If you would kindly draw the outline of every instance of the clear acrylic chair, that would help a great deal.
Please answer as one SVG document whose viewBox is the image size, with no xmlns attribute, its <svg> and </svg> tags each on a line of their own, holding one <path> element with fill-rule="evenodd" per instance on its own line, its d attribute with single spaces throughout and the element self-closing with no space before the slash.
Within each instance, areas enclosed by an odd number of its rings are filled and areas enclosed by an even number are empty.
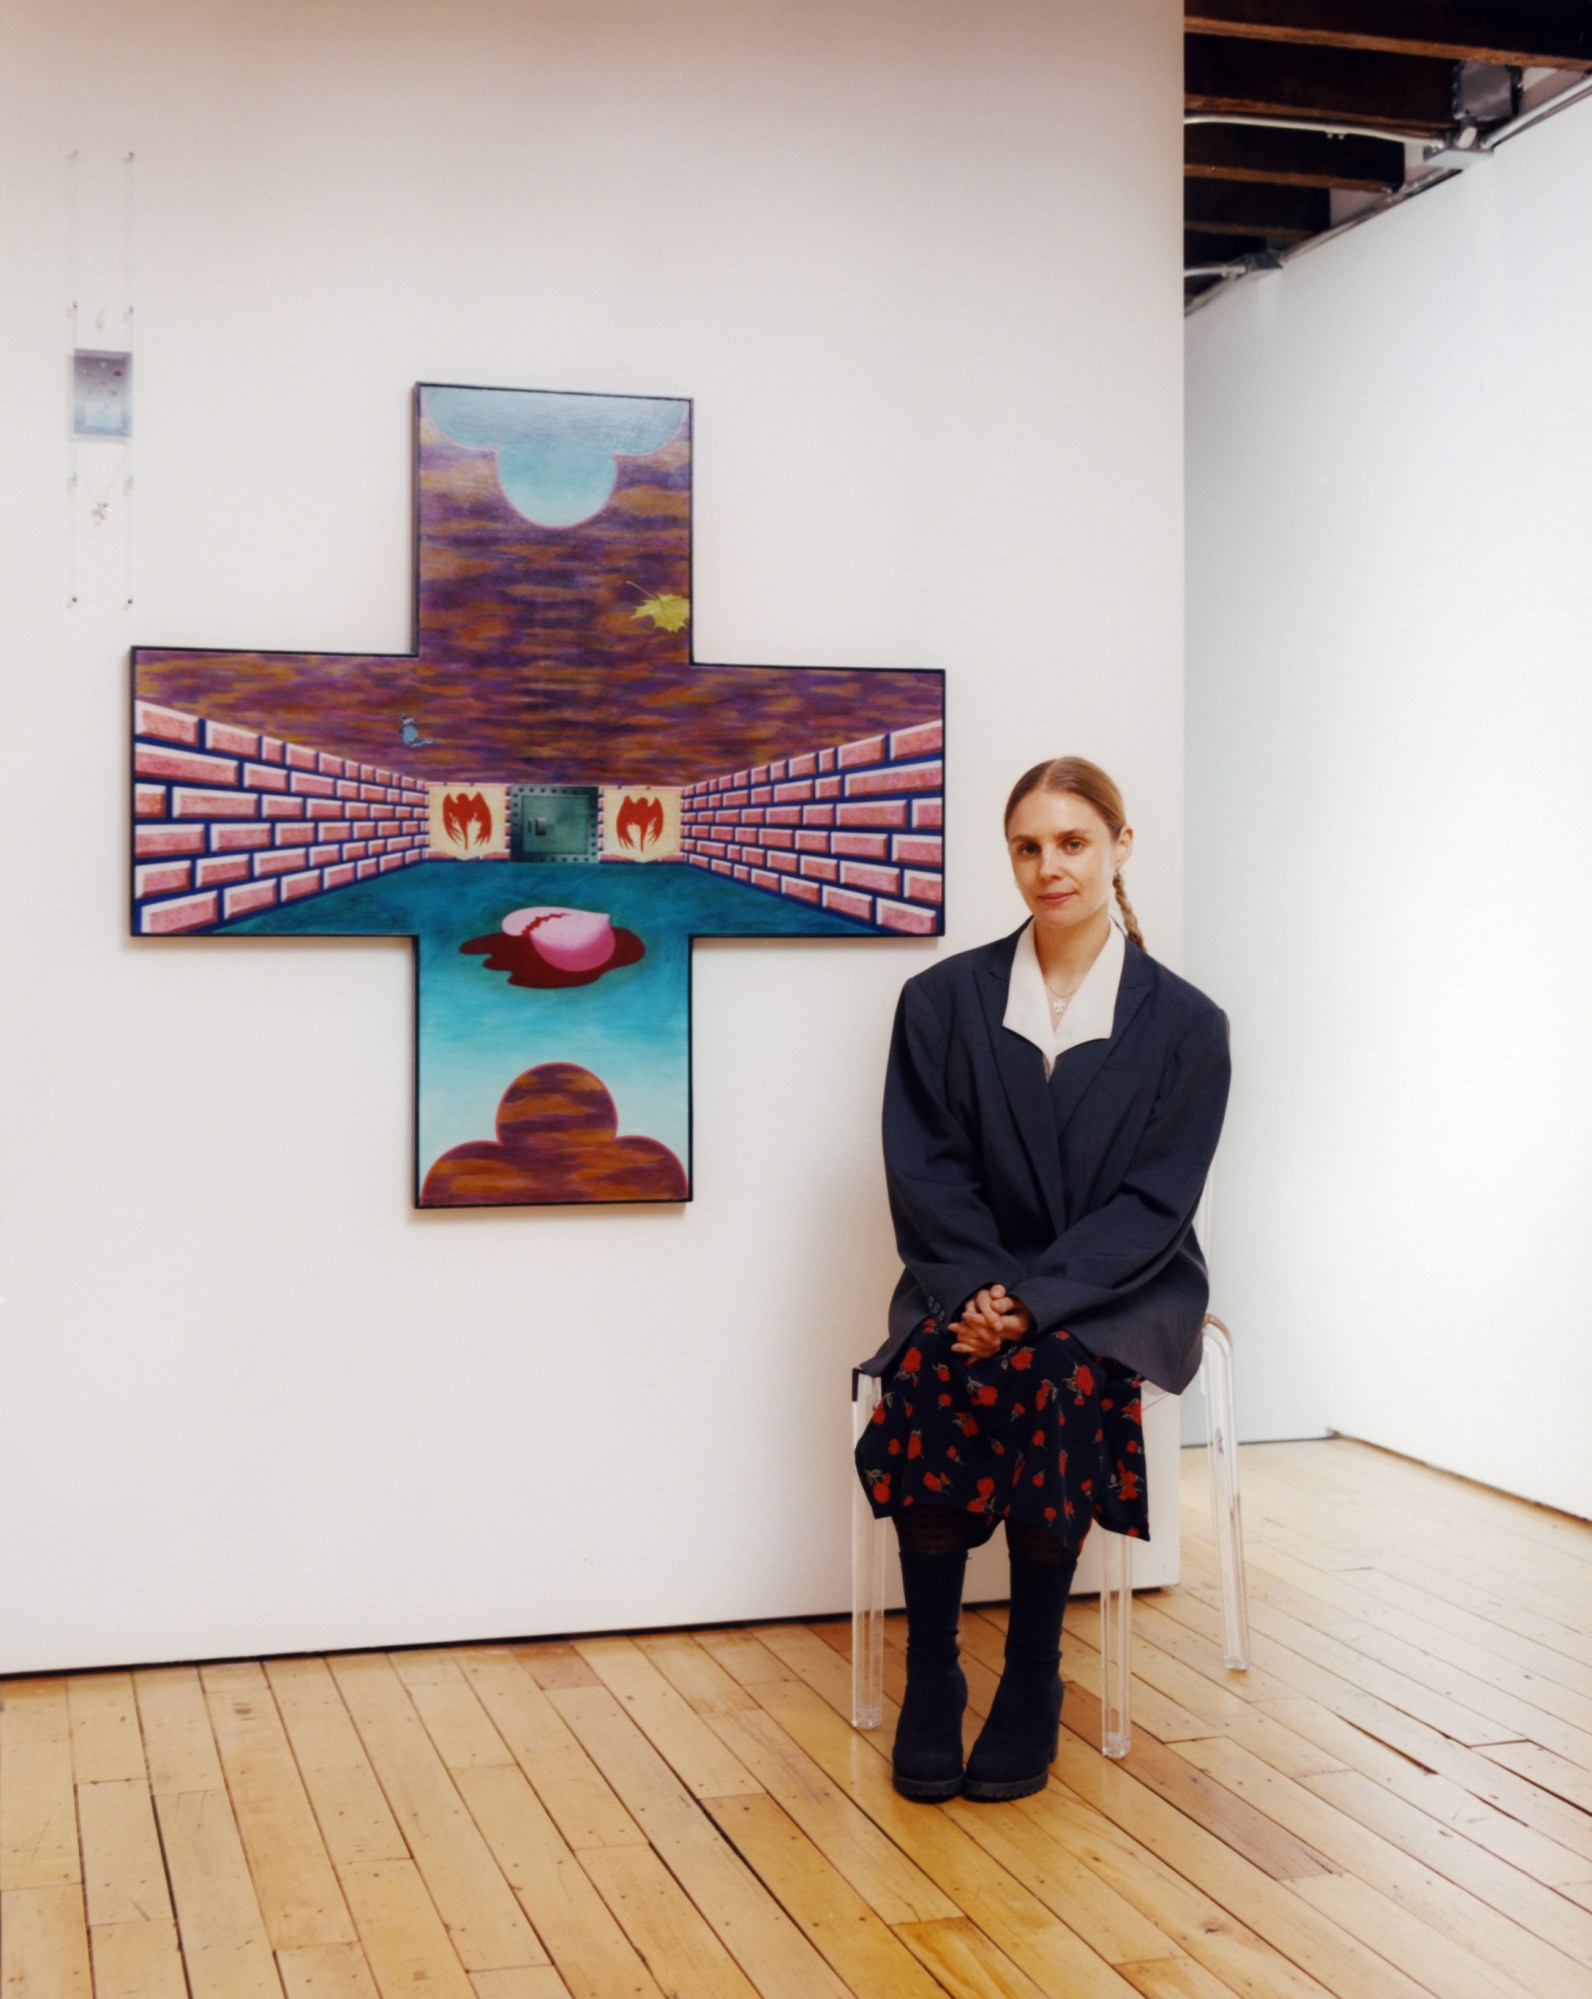
<svg viewBox="0 0 1592 1999">
<path fill-rule="evenodd" d="M 1204 1319 L 1202 1358 L 1198 1378 L 1206 1400 L 1213 1528 L 1224 1629 L 1224 1663 L 1231 1669 L 1245 1670 L 1250 1662 L 1234 1408 L 1231 1335 L 1221 1320 L 1208 1313 Z M 853 1468 L 852 1722 L 859 1729 L 878 1727 L 882 1717 L 884 1597 L 887 1560 L 894 1540 L 888 1516 L 876 1519 Z M 1102 1754 L 1112 1758 L 1126 1757 L 1131 1747 L 1130 1694 L 1133 1537 L 1103 1532 L 1100 1613 Z M 882 1393 L 878 1377 L 852 1371 L 853 1450 L 859 1442 Z M 1147 1385 L 1141 1399 L 1145 1406 L 1163 1398 L 1165 1391 Z"/>
</svg>

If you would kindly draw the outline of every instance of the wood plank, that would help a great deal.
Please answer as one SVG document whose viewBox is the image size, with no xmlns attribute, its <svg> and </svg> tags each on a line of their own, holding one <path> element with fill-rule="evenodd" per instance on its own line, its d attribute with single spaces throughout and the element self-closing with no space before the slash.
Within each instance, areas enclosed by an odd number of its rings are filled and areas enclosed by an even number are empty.
<svg viewBox="0 0 1592 1999">
<path fill-rule="evenodd" d="M 91 1925 L 160 1923 L 174 1918 L 152 1801 L 145 1780 L 138 1778 L 78 1786 L 77 1800 L 88 1916 Z"/>
<path fill-rule="evenodd" d="M 1297 48 L 1211 36 L 1185 36 L 1185 108 L 1193 111 L 1300 117 L 1436 136 L 1452 125 L 1451 64 L 1446 60 L 1335 49 Z"/>
<path fill-rule="evenodd" d="M 362 1947 L 356 1943 L 336 1943 L 288 1947 L 277 1951 L 278 1966 L 287 1999 L 380 1999 L 376 1983 Z"/>
<path fill-rule="evenodd" d="M 510 1969 L 472 1974 L 472 1984 L 478 1999 L 570 1999 L 569 1990 L 553 1967 L 535 1967 Z"/>
<path fill-rule="evenodd" d="M 257 1663 L 204 1667 L 201 1680 L 235 1815 L 269 1939 L 276 1950 L 354 1942 L 356 1933 L 264 1672 Z"/>
<path fill-rule="evenodd" d="M 429 1894 L 446 1927 L 462 1968 L 473 1970 L 545 1964 L 548 1960 L 391 1666 L 381 1655 L 338 1655 L 327 1661 Z"/>
<path fill-rule="evenodd" d="M 1041 1999 L 1046 1989 L 1031 1979 L 1002 1954 L 974 1923 L 963 1917 L 903 1925 L 898 1932 L 901 1941 L 925 1967 L 928 1987 L 971 1999 Z"/>
<path fill-rule="evenodd" d="M 700 1798 L 758 1794 L 762 1786 L 633 1641 L 625 1636 L 577 1641 L 575 1649 L 694 1795 Z"/>
<path fill-rule="evenodd" d="M 1195 1960 L 1181 1955 L 1121 1965 L 1122 1973 L 1146 1999 L 1231 1999 L 1232 1988 L 1224 1984 Z"/>
<path fill-rule="evenodd" d="M 1190 124 L 1184 130 L 1184 175 L 1240 182 L 1261 182 L 1309 188 L 1383 192 L 1402 186 L 1405 176 L 1405 151 L 1401 143 L 1276 128 Z"/>
<path fill-rule="evenodd" d="M 1196 179 L 1185 179 L 1184 230 L 1223 235 L 1249 235 L 1282 241 L 1295 241 L 1324 231 L 1331 225 L 1330 196 L 1323 190 L 1305 187 Z"/>
<path fill-rule="evenodd" d="M 1429 0 L 1198 0 L 1185 8 L 1185 28 L 1190 33 L 1257 38 L 1276 43 L 1323 46 L 1529 67 L 1592 69 L 1592 26 L 1586 7 L 1575 0 L 1444 0 L 1440 6 Z"/>
<path fill-rule="evenodd" d="M 90 1929 L 94 1999 L 188 1999 L 175 1920 L 127 1921 Z"/>
<path fill-rule="evenodd" d="M 593 1846 L 646 1842 L 644 1833 L 628 1813 L 542 1689 L 509 1651 L 503 1648 L 468 1648 L 460 1654 L 460 1668 L 570 1847 L 577 1852 Z M 576 1657 L 583 1678 L 577 1684 L 597 1685 L 590 1667 Z"/>
<path fill-rule="evenodd" d="M 727 1844 L 715 1825 L 605 1687 L 554 1688 L 546 1694 L 720 1939 L 764 1999 L 850 1999 L 812 1945 Z"/>
<path fill-rule="evenodd" d="M 156 1798 L 156 1810 L 171 1888 L 176 1906 L 182 1952 L 193 1999 L 281 1999 L 280 1983 L 228 1796 L 223 1792 L 164 1793 Z"/>
<path fill-rule="evenodd" d="M 548 1640 L 518 1645 L 512 1648 L 512 1656 L 538 1687 L 545 1689 L 569 1685 L 590 1685 L 598 1683 L 594 1673 L 569 1642 Z"/>
<path fill-rule="evenodd" d="M 442 1760 L 450 1771 L 498 1767 L 517 1767 L 512 1753 L 492 1724 L 473 1689 L 460 1675 L 454 1679 L 405 1681 L 408 1694 Z"/>
<path fill-rule="evenodd" d="M 90 1957 L 82 1888 L 75 1884 L 10 1889 L 0 1893 L 0 1990 L 7 1999 L 92 1999 Z"/>
<path fill-rule="evenodd" d="M 355 1728 L 324 1660 L 311 1657 L 265 1661 L 264 1671 L 329 1854 L 335 1864 L 409 1858 L 408 1849 Z"/>
<path fill-rule="evenodd" d="M 413 1861 L 377 1860 L 340 1863 L 337 1872 L 381 1999 L 413 1999 L 418 1988 L 429 1999 L 477 1999 L 442 1922 Z"/>
<path fill-rule="evenodd" d="M 710 1716 L 757 1711 L 757 1704 L 750 1692 L 741 1686 L 686 1632 L 670 1632 L 656 1635 L 638 1635 L 636 1641 L 643 1653 L 700 1714 Z"/>
<path fill-rule="evenodd" d="M 626 1845 L 583 1849 L 580 1863 L 666 1992 L 683 1995 L 732 1994 L 738 1999 L 750 1999 L 755 1989 L 659 1855 L 649 1845 Z"/>
<path fill-rule="evenodd" d="M 660 1990 L 648 1967 L 573 1854 L 521 1770 L 513 1765 L 466 1767 L 455 1774 L 458 1788 L 559 1975 L 576 1999 L 654 1999 Z"/>
<path fill-rule="evenodd" d="M 226 1789 L 196 1668 L 187 1665 L 138 1670 L 133 1678 L 151 1792 L 156 1795 Z"/>
<path fill-rule="evenodd" d="M 62 1886 L 81 1881 L 66 1684 L 62 1679 L 0 1683 L 0 1891 Z"/>
<path fill-rule="evenodd" d="M 82 1783 L 145 1778 L 147 1774 L 132 1676 L 125 1672 L 72 1675 L 67 1683 L 75 1782 Z"/>
</svg>

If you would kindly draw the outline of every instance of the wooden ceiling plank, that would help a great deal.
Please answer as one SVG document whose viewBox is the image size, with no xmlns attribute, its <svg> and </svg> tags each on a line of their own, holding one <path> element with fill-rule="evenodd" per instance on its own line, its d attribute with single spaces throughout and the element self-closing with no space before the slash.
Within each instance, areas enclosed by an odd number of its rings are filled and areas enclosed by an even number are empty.
<svg viewBox="0 0 1592 1999">
<path fill-rule="evenodd" d="M 1186 32 L 1288 44 L 1523 66 L 1592 69 L 1592 16 L 1582 0 L 1206 0 L 1185 9 Z"/>
<path fill-rule="evenodd" d="M 1253 236 L 1243 235 L 1222 236 L 1203 232 L 1186 232 L 1184 238 L 1184 267 L 1232 261 L 1265 246 Z"/>
<path fill-rule="evenodd" d="M 1451 129 L 1453 64 L 1445 60 L 1191 34 L 1185 37 L 1185 106 L 1187 110 L 1315 119 L 1436 136 Z"/>
<path fill-rule="evenodd" d="M 1249 233 L 1270 237 L 1297 239 L 1320 232 L 1330 226 L 1330 198 L 1327 191 L 1272 185 L 1194 180 L 1185 182 L 1185 228 L 1206 231 Z"/>
<path fill-rule="evenodd" d="M 1380 192 L 1403 184 L 1405 164 L 1404 148 L 1399 143 L 1354 137 L 1336 138 L 1316 133 L 1231 125 L 1191 125 L 1185 128 L 1185 174 L 1189 177 L 1269 183 L 1308 188 L 1333 188 Z"/>
</svg>

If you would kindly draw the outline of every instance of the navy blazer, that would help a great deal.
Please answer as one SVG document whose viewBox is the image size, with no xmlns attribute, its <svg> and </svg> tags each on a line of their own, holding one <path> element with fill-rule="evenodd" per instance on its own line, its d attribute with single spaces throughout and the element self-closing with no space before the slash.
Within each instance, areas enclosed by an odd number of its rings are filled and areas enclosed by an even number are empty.
<svg viewBox="0 0 1592 1999">
<path fill-rule="evenodd" d="M 890 1303 L 887 1338 L 855 1373 L 883 1374 L 928 1316 L 944 1326 L 980 1287 L 999 1280 L 1033 1315 L 1036 1335 L 1064 1327 L 1100 1356 L 1120 1360 L 1151 1383 L 1179 1394 L 1198 1372 L 1210 1284 L 1192 1223 L 1223 1124 L 1230 1082 L 1229 1019 L 1208 997 L 1130 942 L 1126 945 L 1111 1034 L 1064 1050 L 1047 1081 L 1040 1049 L 1002 1024 L 1019 928 L 1007 938 L 944 958 L 905 982 L 895 1015 L 884 1095 L 883 1136 L 888 1195 L 903 1271 Z"/>
</svg>

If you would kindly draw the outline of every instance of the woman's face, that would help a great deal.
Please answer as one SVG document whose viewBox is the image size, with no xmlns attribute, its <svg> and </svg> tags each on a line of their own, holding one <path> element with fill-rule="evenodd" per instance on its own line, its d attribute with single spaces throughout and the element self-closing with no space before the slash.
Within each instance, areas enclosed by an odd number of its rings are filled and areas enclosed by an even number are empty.
<svg viewBox="0 0 1592 1999">
<path fill-rule="evenodd" d="M 1015 880 L 1037 924 L 1059 932 L 1090 921 L 1114 900 L 1113 875 L 1132 851 L 1132 827 L 1125 826 L 1116 841 L 1094 807 L 1078 795 L 1038 790 L 1021 799 L 1008 828 L 1008 846 Z"/>
</svg>

